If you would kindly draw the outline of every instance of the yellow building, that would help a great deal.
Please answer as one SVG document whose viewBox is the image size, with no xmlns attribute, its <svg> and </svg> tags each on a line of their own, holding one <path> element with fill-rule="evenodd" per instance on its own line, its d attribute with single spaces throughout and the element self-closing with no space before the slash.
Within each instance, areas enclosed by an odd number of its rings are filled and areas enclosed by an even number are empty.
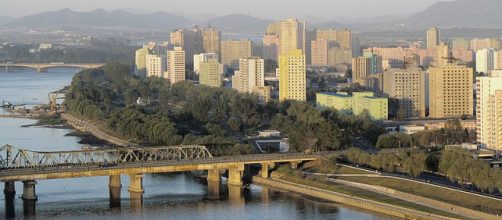
<svg viewBox="0 0 502 220">
<path fill-rule="evenodd" d="M 289 19 L 281 22 L 280 31 L 280 37 L 281 41 L 280 54 L 286 54 L 293 50 L 300 49 L 304 55 L 306 52 L 305 47 L 306 49 L 306 23 L 297 19 Z"/>
<path fill-rule="evenodd" d="M 272 23 L 267 26 L 267 30 L 266 34 L 269 35 L 274 35 L 279 36 L 281 33 L 281 22 L 276 22 Z"/>
<path fill-rule="evenodd" d="M 167 75 L 165 75 L 166 64 L 165 61 L 165 56 L 160 56 L 152 54 L 148 54 L 147 56 L 146 54 L 146 76 L 149 77 L 160 77 L 167 78 Z"/>
<path fill-rule="evenodd" d="M 324 40 L 328 41 L 328 47 L 334 47 L 339 48 L 345 50 L 352 50 L 352 41 L 353 37 L 352 35 L 352 31 L 348 29 L 339 30 L 331 29 L 318 29 L 316 34 L 317 36 L 317 40 Z"/>
<path fill-rule="evenodd" d="M 135 55 L 135 69 L 137 74 L 138 74 L 145 71 L 146 69 L 146 57 L 150 52 L 150 51 L 147 47 L 143 47 L 143 48 L 136 50 Z"/>
<path fill-rule="evenodd" d="M 218 62 L 218 59 L 209 59 L 205 61 L 204 61 L 199 64 L 199 81 L 201 85 L 204 85 L 212 87 L 221 87 L 222 83 L 222 77 L 223 69 L 222 65 Z"/>
<path fill-rule="evenodd" d="M 436 53 L 435 62 L 437 66 L 445 66 L 449 62 L 450 56 L 450 50 L 449 45 L 444 42 L 441 42 L 440 44 L 436 46 Z"/>
<path fill-rule="evenodd" d="M 167 52 L 167 72 L 169 76 L 170 83 L 173 84 L 185 80 L 185 51 L 180 47 L 175 47 L 174 49 Z"/>
<path fill-rule="evenodd" d="M 432 27 L 427 30 L 427 49 L 431 49 L 436 48 L 437 45 L 439 45 L 440 39 L 440 34 L 439 30 L 435 27 Z"/>
<path fill-rule="evenodd" d="M 388 117 L 388 99 L 384 98 L 374 97 L 374 93 L 370 92 L 354 92 L 351 96 L 346 93 L 317 93 L 316 96 L 317 108 L 333 108 L 344 114 L 350 114 L 359 115 L 366 111 L 367 111 L 370 117 L 375 120 L 386 120 Z"/>
<path fill-rule="evenodd" d="M 257 95 L 261 103 L 266 103 L 270 101 L 271 99 L 271 87 L 267 86 L 261 86 L 257 87 L 254 87 L 252 93 Z"/>
<path fill-rule="evenodd" d="M 431 67 L 429 70 L 429 94 L 430 118 L 445 118 L 460 117 L 464 115 L 473 116 L 473 70 L 474 69 L 452 63 L 448 63 L 444 66 L 438 67 Z"/>
<path fill-rule="evenodd" d="M 239 59 L 251 57 L 252 55 L 252 46 L 251 41 L 247 40 L 223 40 L 225 41 L 221 41 L 221 63 L 224 65 L 237 69 L 239 64 Z"/>
<path fill-rule="evenodd" d="M 305 56 L 302 51 L 297 49 L 285 54 L 281 54 L 279 58 L 279 101 L 292 100 L 302 101 L 306 101 L 306 65 Z"/>
</svg>

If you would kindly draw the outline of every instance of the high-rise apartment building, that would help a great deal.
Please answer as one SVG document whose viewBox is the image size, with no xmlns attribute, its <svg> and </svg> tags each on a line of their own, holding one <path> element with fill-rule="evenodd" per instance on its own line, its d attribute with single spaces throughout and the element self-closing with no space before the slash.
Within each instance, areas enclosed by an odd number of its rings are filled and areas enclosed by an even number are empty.
<svg viewBox="0 0 502 220">
<path fill-rule="evenodd" d="M 193 66 L 195 74 L 197 74 L 198 75 L 200 71 L 200 64 L 203 62 L 207 61 L 211 59 L 219 59 L 219 57 L 217 53 L 200 53 L 202 54 L 198 54 L 194 55 L 194 62 Z"/>
<path fill-rule="evenodd" d="M 469 49 L 470 47 L 470 41 L 468 39 L 464 38 L 455 38 L 452 42 L 452 49 Z"/>
<path fill-rule="evenodd" d="M 440 42 L 440 32 L 436 27 L 432 27 L 427 30 L 427 49 L 428 49 L 436 48 L 437 44 L 438 46 Z"/>
<path fill-rule="evenodd" d="M 469 116 L 473 116 L 473 69 L 453 63 L 446 63 L 448 64 L 440 67 L 431 67 L 428 74 L 429 80 L 429 105 L 430 109 L 429 116 L 432 118 L 445 118 L 460 117 L 465 115 Z"/>
<path fill-rule="evenodd" d="M 368 74 L 374 74 L 383 73 L 382 57 L 375 53 L 371 52 L 372 53 L 364 53 L 363 56 L 368 59 L 369 65 Z"/>
<path fill-rule="evenodd" d="M 311 64 L 314 66 L 327 66 L 328 64 L 328 41 L 327 41 L 323 39 L 319 40 L 313 41 L 311 43 Z"/>
<path fill-rule="evenodd" d="M 178 83 L 176 82 L 184 81 L 186 76 L 185 69 L 185 51 L 180 47 L 174 47 L 174 49 L 167 52 L 167 61 L 168 65 L 167 72 L 169 76 L 169 80 L 171 84 Z M 192 57 L 193 59 L 193 54 Z"/>
<path fill-rule="evenodd" d="M 425 88 L 426 84 L 425 79 L 425 72 L 420 68 L 415 68 L 397 69 L 393 68 L 385 71 L 383 75 L 383 91 L 388 97 L 397 99 L 399 102 L 399 106 L 402 110 L 400 117 L 409 118 L 424 118 L 426 115 L 426 106 L 425 99 L 426 93 Z"/>
<path fill-rule="evenodd" d="M 292 100 L 302 101 L 306 101 L 306 67 L 305 56 L 301 50 L 297 49 L 298 50 L 292 50 L 288 53 L 280 55 L 279 62 L 279 101 Z"/>
<path fill-rule="evenodd" d="M 495 51 L 492 49 L 484 49 L 476 51 L 476 72 L 481 73 L 490 74 L 491 72 L 494 68 L 495 55 Z"/>
<path fill-rule="evenodd" d="M 299 49 L 306 55 L 306 23 L 297 19 L 288 19 L 282 22 L 281 20 L 280 33 L 281 45 L 280 50 L 281 48 L 281 54 L 286 54 L 293 50 Z"/>
<path fill-rule="evenodd" d="M 166 78 L 165 72 L 166 66 L 165 57 L 152 54 L 147 54 L 146 57 L 145 61 L 146 76 L 149 77 L 159 77 Z"/>
<path fill-rule="evenodd" d="M 135 55 L 135 73 L 139 75 L 143 75 L 145 73 L 146 69 L 146 57 L 150 52 L 150 51 L 147 47 L 143 47 L 143 48 L 136 50 Z"/>
<path fill-rule="evenodd" d="M 368 58 L 364 57 L 359 57 L 355 58 L 352 58 L 352 76 L 353 82 L 357 82 L 362 83 L 362 80 L 368 76 L 370 69 L 370 62 Z"/>
<path fill-rule="evenodd" d="M 229 67 L 236 69 L 239 67 L 239 59 L 246 58 L 252 56 L 252 49 L 251 41 L 247 40 L 225 40 L 221 42 L 221 63 L 226 66 Z"/>
<path fill-rule="evenodd" d="M 443 66 L 447 64 L 451 58 L 450 56 L 450 52 L 449 45 L 443 42 L 440 43 L 440 44 L 436 46 L 436 51 L 435 62 L 437 66 Z"/>
<path fill-rule="evenodd" d="M 221 33 L 221 32 L 212 27 L 208 27 L 203 29 L 202 30 L 203 49 L 205 53 L 213 53 L 220 54 Z"/>
<path fill-rule="evenodd" d="M 494 69 L 497 70 L 502 70 L 502 50 L 497 50 L 499 51 L 494 52 Z"/>
<path fill-rule="evenodd" d="M 252 93 L 258 95 L 258 96 L 262 102 L 268 102 L 270 99 L 270 87 L 265 86 L 264 63 L 264 59 L 257 57 L 248 57 L 250 58 L 240 59 L 239 62 L 239 70 L 235 72 L 234 76 L 232 78 L 232 88 L 236 90 L 241 93 Z"/>
<path fill-rule="evenodd" d="M 333 47 L 335 48 L 329 48 L 328 51 L 328 66 L 335 66 L 339 64 L 350 64 L 352 61 L 352 57 L 353 51 L 349 49 L 345 49 L 337 48 Z"/>
<path fill-rule="evenodd" d="M 265 35 L 263 39 L 263 58 L 266 59 L 270 59 L 276 61 L 278 61 L 278 56 L 280 52 L 280 36 L 278 35 Z"/>
<path fill-rule="evenodd" d="M 221 64 L 219 63 L 217 58 L 209 58 L 211 59 L 207 59 L 200 63 L 199 68 L 199 81 L 201 85 L 204 85 L 212 87 L 221 87 L 222 83 L 223 68 Z"/>
<path fill-rule="evenodd" d="M 478 143 L 482 146 L 486 148 L 500 151 L 502 148 L 502 73 L 500 76 L 490 77 L 478 77 L 476 80 L 476 98 L 477 138 Z"/>
<path fill-rule="evenodd" d="M 197 26 L 192 30 L 187 30 L 181 29 L 170 33 L 170 40 L 174 48 L 175 47 L 181 47 L 185 52 L 185 59 L 186 63 L 193 64 L 193 56 L 196 54 L 202 53 L 204 49 L 203 46 L 203 39 L 201 30 Z"/>
</svg>

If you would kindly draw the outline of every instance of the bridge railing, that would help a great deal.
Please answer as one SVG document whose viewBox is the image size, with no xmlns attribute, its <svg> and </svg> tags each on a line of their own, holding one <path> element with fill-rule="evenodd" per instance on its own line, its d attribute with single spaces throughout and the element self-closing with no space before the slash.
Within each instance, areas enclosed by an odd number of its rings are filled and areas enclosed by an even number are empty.
<svg viewBox="0 0 502 220">
<path fill-rule="evenodd" d="M 201 160 L 214 158 L 205 146 L 186 146 L 164 147 L 128 148 L 96 150 L 67 151 L 47 152 L 41 152 L 19 149 L 9 145 L 0 148 L 0 170 L 11 169 L 36 168 L 63 167 L 64 166 L 87 166 L 91 165 L 108 166 L 131 163 L 165 162 L 174 161 Z"/>
</svg>

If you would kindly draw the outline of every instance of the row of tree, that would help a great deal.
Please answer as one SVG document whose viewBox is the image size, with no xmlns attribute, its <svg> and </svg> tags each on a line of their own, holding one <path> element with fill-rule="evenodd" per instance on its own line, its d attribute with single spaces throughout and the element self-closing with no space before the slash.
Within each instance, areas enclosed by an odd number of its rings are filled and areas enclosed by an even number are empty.
<svg viewBox="0 0 502 220">
<path fill-rule="evenodd" d="M 373 154 L 354 148 L 347 150 L 346 156 L 349 161 L 355 164 L 369 167 L 387 172 L 393 173 L 397 172 L 409 174 L 411 176 L 416 177 L 420 175 L 424 172 L 439 172 L 447 176 L 452 182 L 456 182 L 462 186 L 466 186 L 467 184 L 471 184 L 482 191 L 492 193 L 496 191 L 502 192 L 502 170 L 491 168 L 487 162 L 482 160 L 474 159 L 471 153 L 467 150 L 459 149 L 445 150 L 441 152 L 433 152 L 431 153 L 416 149 L 412 150 L 401 150 L 396 153 L 380 151 L 379 153 Z"/>
</svg>

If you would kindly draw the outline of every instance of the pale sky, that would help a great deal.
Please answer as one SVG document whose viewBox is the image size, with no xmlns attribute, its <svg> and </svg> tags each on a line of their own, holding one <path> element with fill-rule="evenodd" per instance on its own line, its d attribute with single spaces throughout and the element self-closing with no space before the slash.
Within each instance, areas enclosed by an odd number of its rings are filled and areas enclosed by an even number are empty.
<svg viewBox="0 0 502 220">
<path fill-rule="evenodd" d="M 51 11 L 66 8 L 78 11 L 88 11 L 100 8 L 108 10 L 119 9 L 134 9 L 142 11 L 163 11 L 181 14 L 201 14 L 222 15 L 236 13 L 242 13 L 263 18 L 270 18 L 275 19 L 289 17 L 298 17 L 314 15 L 321 18 L 326 18 L 345 17 L 349 18 L 370 17 L 386 15 L 408 14 L 420 11 L 440 0 L 0 0 L 0 16 L 20 17 L 46 11 Z"/>
</svg>

